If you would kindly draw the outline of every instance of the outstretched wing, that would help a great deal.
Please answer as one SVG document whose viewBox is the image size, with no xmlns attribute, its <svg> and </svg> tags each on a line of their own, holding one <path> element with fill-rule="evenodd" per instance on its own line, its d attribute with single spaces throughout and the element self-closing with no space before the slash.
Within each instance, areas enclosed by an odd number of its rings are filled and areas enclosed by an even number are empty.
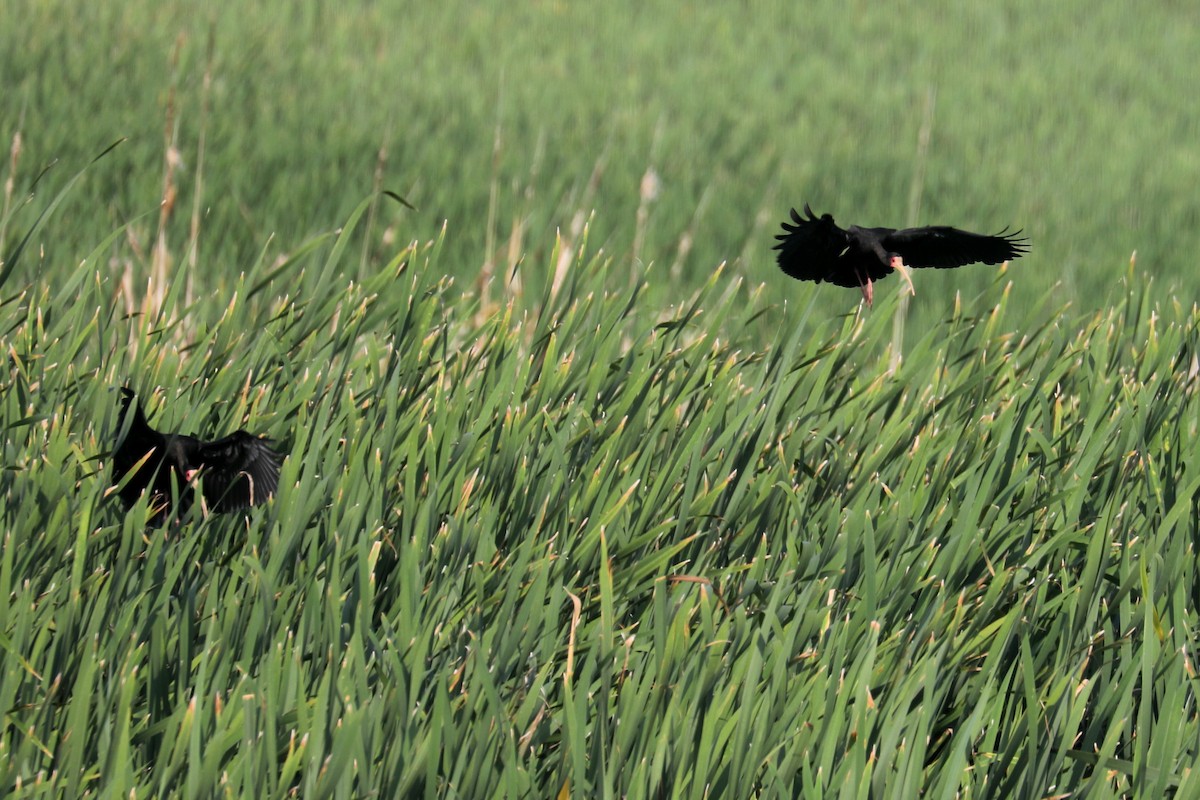
<svg viewBox="0 0 1200 800">
<path fill-rule="evenodd" d="M 831 280 L 842 271 L 843 265 L 838 262 L 850 244 L 849 234 L 835 224 L 831 215 L 825 214 L 817 219 L 806 202 L 804 209 L 805 217 L 792 208 L 790 215 L 794 224 L 782 223 L 783 233 L 776 236 L 779 242 L 774 248 L 778 251 L 778 263 L 783 272 L 796 279 L 816 281 Z"/>
<path fill-rule="evenodd" d="M 916 267 L 954 268 L 974 263 L 997 264 L 1017 258 L 1028 252 L 1028 240 L 1020 237 L 1021 230 L 1011 233 L 1002 231 L 995 235 L 982 235 L 946 226 L 932 226 L 897 230 L 883 237 L 882 244 L 890 252 L 900 254 L 906 266 Z"/>
<path fill-rule="evenodd" d="M 265 502 L 276 490 L 283 457 L 270 448 L 270 440 L 255 436 L 242 429 L 224 438 L 200 445 L 195 454 L 195 460 L 202 469 L 201 474 L 204 498 L 211 510 L 221 512 L 242 509 Z"/>
</svg>

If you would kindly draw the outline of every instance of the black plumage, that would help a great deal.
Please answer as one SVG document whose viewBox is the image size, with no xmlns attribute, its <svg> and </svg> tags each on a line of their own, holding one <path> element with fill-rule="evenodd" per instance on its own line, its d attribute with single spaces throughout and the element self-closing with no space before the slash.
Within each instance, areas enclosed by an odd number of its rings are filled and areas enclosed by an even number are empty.
<svg viewBox="0 0 1200 800">
<path fill-rule="evenodd" d="M 152 521 L 161 522 L 175 492 L 178 496 L 177 512 L 182 515 L 194 502 L 194 482 L 200 478 L 204 505 L 210 511 L 227 513 L 263 503 L 275 493 L 283 457 L 270 447 L 270 441 L 241 430 L 223 438 L 209 442 L 180 433 L 162 433 L 151 428 L 135 393 L 122 387 L 122 406 L 117 445 L 112 454 L 114 487 L 124 483 L 117 493 L 127 508 L 132 507 L 148 488 L 153 492 L 152 505 L 159 509 Z"/>
<path fill-rule="evenodd" d="M 994 235 L 982 235 L 947 226 L 933 226 L 903 229 L 850 227 L 845 230 L 836 225 L 830 213 L 817 218 L 806 203 L 803 217 L 793 208 L 790 216 L 794 224 L 782 223 L 784 233 L 776 236 L 779 266 L 788 275 L 799 280 L 824 281 L 850 288 L 859 287 L 868 305 L 873 303 L 873 283 L 899 270 L 912 290 L 907 268 L 954 268 L 973 263 L 997 264 L 1017 258 L 1028 252 L 1028 240 L 1020 237 L 1021 231 L 1006 233 L 1007 229 Z"/>
</svg>

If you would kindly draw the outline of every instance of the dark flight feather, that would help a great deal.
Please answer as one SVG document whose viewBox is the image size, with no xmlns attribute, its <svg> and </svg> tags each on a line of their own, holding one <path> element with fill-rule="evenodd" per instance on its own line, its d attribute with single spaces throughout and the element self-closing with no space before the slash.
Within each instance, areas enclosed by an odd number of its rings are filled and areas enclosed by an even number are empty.
<svg viewBox="0 0 1200 800">
<path fill-rule="evenodd" d="M 946 226 L 921 227 L 888 232 L 883 238 L 883 246 L 890 252 L 895 252 L 903 257 L 905 265 L 912 267 L 955 268 L 974 263 L 993 265 L 1012 260 L 1028 252 L 1026 240 L 1018 238 L 1020 231 L 1009 234 L 1004 230 L 994 235 L 982 235 Z"/>
</svg>

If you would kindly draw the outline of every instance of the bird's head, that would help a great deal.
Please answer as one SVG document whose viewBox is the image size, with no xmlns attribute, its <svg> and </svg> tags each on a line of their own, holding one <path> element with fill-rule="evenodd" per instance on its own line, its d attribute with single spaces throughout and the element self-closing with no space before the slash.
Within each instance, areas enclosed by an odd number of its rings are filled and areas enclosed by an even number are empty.
<svg viewBox="0 0 1200 800">
<path fill-rule="evenodd" d="M 165 459 L 187 483 L 191 483 L 200 470 L 199 464 L 195 463 L 193 458 L 196 441 L 190 437 L 172 434 L 167 436 L 164 451 Z"/>
<path fill-rule="evenodd" d="M 891 268 L 899 273 L 907 285 L 911 295 L 915 296 L 916 294 L 907 265 L 905 265 L 902 257 L 896 253 L 889 253 L 888 263 Z"/>
</svg>

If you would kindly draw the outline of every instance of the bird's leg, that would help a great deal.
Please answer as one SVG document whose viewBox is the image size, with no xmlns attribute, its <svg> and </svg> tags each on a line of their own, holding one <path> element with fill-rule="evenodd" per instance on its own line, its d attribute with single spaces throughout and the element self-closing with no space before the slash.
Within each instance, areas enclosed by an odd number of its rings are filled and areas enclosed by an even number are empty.
<svg viewBox="0 0 1200 800">
<path fill-rule="evenodd" d="M 901 256 L 897 255 L 892 255 L 890 259 L 890 266 L 901 274 L 909 289 L 912 296 L 916 296 L 915 288 L 911 280 L 910 273 Z"/>
<path fill-rule="evenodd" d="M 873 284 L 869 274 L 864 273 L 861 269 L 855 267 L 856 276 L 859 282 L 863 297 L 868 307 L 873 307 Z"/>
</svg>

